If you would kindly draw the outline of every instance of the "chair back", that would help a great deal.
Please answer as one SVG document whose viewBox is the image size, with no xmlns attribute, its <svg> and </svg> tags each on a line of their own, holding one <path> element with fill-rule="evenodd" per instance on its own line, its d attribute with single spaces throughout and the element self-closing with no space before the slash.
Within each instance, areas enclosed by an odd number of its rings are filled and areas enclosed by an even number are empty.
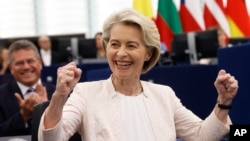
<svg viewBox="0 0 250 141">
<path fill-rule="evenodd" d="M 33 110 L 32 119 L 32 126 L 31 137 L 32 141 L 38 141 L 38 130 L 40 122 L 41 117 L 43 113 L 48 106 L 50 102 L 51 101 L 47 101 L 36 105 Z M 81 138 L 80 134 L 76 133 L 68 140 L 71 141 L 82 141 Z"/>
</svg>

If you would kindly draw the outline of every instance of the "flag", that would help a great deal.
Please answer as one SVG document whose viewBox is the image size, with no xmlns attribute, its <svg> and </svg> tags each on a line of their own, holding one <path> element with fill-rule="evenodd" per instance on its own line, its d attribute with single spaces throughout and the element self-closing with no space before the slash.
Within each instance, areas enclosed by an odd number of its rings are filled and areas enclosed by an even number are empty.
<svg viewBox="0 0 250 141">
<path fill-rule="evenodd" d="M 171 43 L 174 34 L 181 33 L 182 31 L 181 23 L 177 9 L 173 1 L 171 0 L 160 0 L 158 1 L 158 5 L 157 16 L 155 22 L 158 28 L 160 34 L 160 38 L 163 45 L 164 46 L 166 46 L 168 52 L 172 51 L 171 50 Z"/>
<path fill-rule="evenodd" d="M 151 0 L 134 0 L 133 3 L 133 8 L 137 11 L 144 15 L 145 16 L 151 18 L 149 19 L 153 19 L 153 12 L 151 2 Z"/>
<path fill-rule="evenodd" d="M 180 15 L 182 27 L 184 32 L 196 31 L 200 31 L 205 29 L 202 11 L 201 4 L 199 0 L 181 0 L 180 9 L 179 13 Z"/>
<path fill-rule="evenodd" d="M 214 27 L 220 27 L 226 35 L 228 37 L 230 37 L 230 31 L 229 26 L 225 12 L 225 8 L 222 0 L 205 0 L 204 10 L 204 14 L 203 15 L 206 29 L 208 29 Z"/>
<path fill-rule="evenodd" d="M 230 29 L 231 37 L 241 37 L 250 36 L 250 21 L 246 6 L 244 1 L 242 0 L 228 0 L 227 3 L 226 12 L 229 25 Z"/>
</svg>

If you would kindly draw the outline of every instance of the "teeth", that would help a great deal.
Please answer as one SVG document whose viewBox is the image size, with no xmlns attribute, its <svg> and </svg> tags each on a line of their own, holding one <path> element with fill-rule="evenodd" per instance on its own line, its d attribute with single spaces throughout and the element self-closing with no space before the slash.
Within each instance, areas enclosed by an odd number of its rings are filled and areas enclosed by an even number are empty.
<svg viewBox="0 0 250 141">
<path fill-rule="evenodd" d="M 27 75 L 31 74 L 31 72 L 27 71 L 22 74 Z"/>
<path fill-rule="evenodd" d="M 132 63 L 124 62 L 117 62 L 117 65 L 122 66 L 127 66 L 131 64 Z"/>
</svg>

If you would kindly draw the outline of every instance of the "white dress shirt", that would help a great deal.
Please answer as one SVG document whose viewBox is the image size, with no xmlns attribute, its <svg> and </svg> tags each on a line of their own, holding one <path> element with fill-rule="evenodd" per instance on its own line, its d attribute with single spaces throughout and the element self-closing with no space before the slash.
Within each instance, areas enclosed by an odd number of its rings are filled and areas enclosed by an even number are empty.
<svg viewBox="0 0 250 141">
<path fill-rule="evenodd" d="M 28 87 L 24 85 L 19 82 L 17 82 L 17 84 L 19 87 L 24 98 L 25 100 L 27 97 L 26 93 L 27 91 L 30 87 Z M 41 84 L 41 80 L 39 79 L 37 83 L 40 84 Z M 31 87 L 35 89 L 36 88 L 36 84 L 33 86 Z"/>
<path fill-rule="evenodd" d="M 42 61 L 43 59 L 44 66 L 50 66 L 51 64 L 52 57 L 51 54 L 51 50 L 47 50 L 47 51 L 43 49 L 40 50 Z"/>
</svg>

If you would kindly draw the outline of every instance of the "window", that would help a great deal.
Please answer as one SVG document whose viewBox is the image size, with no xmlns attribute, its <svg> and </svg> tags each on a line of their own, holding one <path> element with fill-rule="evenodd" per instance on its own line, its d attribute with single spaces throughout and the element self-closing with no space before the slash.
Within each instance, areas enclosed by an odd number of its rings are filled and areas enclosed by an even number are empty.
<svg viewBox="0 0 250 141">
<path fill-rule="evenodd" d="M 87 38 L 93 38 L 96 32 L 102 31 L 102 26 L 105 19 L 113 12 L 119 10 L 123 8 L 132 8 L 133 0 L 0 0 L 0 38 L 32 37 L 44 34 L 51 35 L 64 35 L 81 34 L 85 34 Z M 159 0 L 151 0 L 154 13 L 156 13 L 156 6 Z"/>
</svg>

